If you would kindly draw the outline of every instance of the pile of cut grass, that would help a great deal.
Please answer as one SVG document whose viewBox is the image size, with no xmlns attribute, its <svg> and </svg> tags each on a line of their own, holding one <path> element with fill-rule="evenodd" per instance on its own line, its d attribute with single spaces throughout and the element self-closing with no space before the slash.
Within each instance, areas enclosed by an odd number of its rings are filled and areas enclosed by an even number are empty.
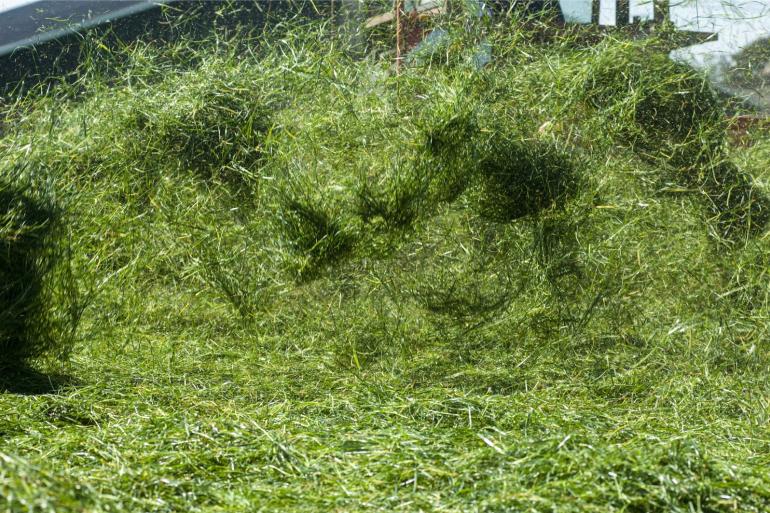
<svg viewBox="0 0 770 513">
<path fill-rule="evenodd" d="M 17 102 L 12 132 L 1 139 L 4 171 L 21 162 L 45 171 L 52 188 L 65 194 L 73 273 L 80 288 L 94 297 L 83 314 L 71 370 L 83 384 L 44 398 L 0 397 L 15 419 L 1 422 L 0 506 L 7 509 L 204 511 L 221 509 L 292 510 L 765 511 L 770 504 L 766 451 L 770 312 L 766 212 L 770 140 L 759 139 L 749 148 L 731 148 L 724 139 L 726 106 L 703 77 L 665 59 L 661 40 L 633 41 L 611 34 L 601 40 L 576 28 L 541 37 L 538 21 L 513 14 L 490 24 L 443 18 L 453 58 L 416 60 L 399 74 L 325 26 L 279 26 L 254 41 L 200 50 L 197 66 L 171 71 L 167 60 L 128 55 L 131 66 L 105 81 L 84 69 L 75 94 L 65 88 Z M 481 41 L 492 45 L 496 59 L 480 70 L 473 58 Z"/>
<path fill-rule="evenodd" d="M 80 302 L 70 267 L 68 242 L 66 238 L 67 229 L 62 209 L 54 200 L 56 196 L 42 184 L 17 168 L 7 170 L 0 182 L 0 284 L 0 368 L 5 372 L 20 372 L 34 359 L 52 354 L 62 358 L 70 351 L 74 332 L 79 320 Z"/>
</svg>

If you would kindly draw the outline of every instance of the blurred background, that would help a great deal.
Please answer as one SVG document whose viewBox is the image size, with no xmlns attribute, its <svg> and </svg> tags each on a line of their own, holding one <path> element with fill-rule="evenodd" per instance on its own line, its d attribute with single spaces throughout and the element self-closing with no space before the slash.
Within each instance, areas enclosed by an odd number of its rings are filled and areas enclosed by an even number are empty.
<svg viewBox="0 0 770 513">
<path fill-rule="evenodd" d="M 494 0 L 486 2 L 479 0 L 262 0 L 237 1 L 149 0 L 0 0 L 0 91 L 8 92 L 23 83 L 36 83 L 47 77 L 59 76 L 73 69 L 83 58 L 82 45 L 83 33 L 90 30 L 99 34 L 108 46 L 126 44 L 138 39 L 169 43 L 181 37 L 203 37 L 215 27 L 227 29 L 239 26 L 259 30 L 271 13 L 282 12 L 317 17 L 330 17 L 334 22 L 362 29 L 392 22 L 394 4 L 399 1 L 404 12 L 430 13 L 450 9 L 452 3 L 476 4 L 481 15 L 492 17 L 497 12 L 513 9 L 538 10 L 551 9 L 557 14 L 555 23 L 578 24 L 593 24 L 609 29 L 637 30 L 642 36 L 650 26 L 664 24 L 692 36 L 684 46 L 673 50 L 670 57 L 707 72 L 716 85 L 724 91 L 743 97 L 762 109 L 770 109 L 770 5 L 764 0 Z"/>
</svg>

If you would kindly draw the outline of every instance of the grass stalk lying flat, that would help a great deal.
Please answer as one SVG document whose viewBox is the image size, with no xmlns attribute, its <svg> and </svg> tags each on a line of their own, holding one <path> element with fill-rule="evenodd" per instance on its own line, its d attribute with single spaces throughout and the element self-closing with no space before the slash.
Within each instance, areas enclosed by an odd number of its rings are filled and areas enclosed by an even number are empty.
<svg viewBox="0 0 770 513">
<path fill-rule="evenodd" d="M 38 375 L 4 373 L 0 409 L 0 511 L 584 511 L 761 512 L 770 509 L 770 477 L 767 472 L 770 254 L 766 227 L 770 139 L 760 134 L 749 148 L 729 147 L 722 121 L 728 106 L 698 74 L 666 60 L 661 38 L 639 41 L 577 29 L 544 32 L 540 21 L 513 14 L 490 23 L 439 18 L 448 39 L 395 74 L 390 64 L 320 25 L 281 25 L 250 42 L 125 48 L 125 55 L 91 56 L 125 63 L 107 76 L 85 67 L 75 85 L 9 102 L 8 132 L 0 141 L 3 177 L 19 166 L 35 170 L 32 192 L 19 190 L 24 177 L 8 182 L 0 273 L 35 272 L 25 282 L 46 312 L 75 312 L 78 324 L 69 364 L 38 363 L 39 369 L 70 376 L 40 391 Z M 36 252 L 43 230 L 67 275 Z M 479 70 L 475 57 L 482 42 L 494 48 L 494 62 Z M 5 301 L 1 314 L 18 323 L 26 318 Z M 48 202 L 61 210 L 61 224 L 48 224 L 47 209 Z M 21 288 L 5 287 L 2 297 L 26 298 Z M 176 55 L 193 55 L 197 65 L 174 61 Z M 3 323 L 1 345 L 14 323 Z"/>
</svg>

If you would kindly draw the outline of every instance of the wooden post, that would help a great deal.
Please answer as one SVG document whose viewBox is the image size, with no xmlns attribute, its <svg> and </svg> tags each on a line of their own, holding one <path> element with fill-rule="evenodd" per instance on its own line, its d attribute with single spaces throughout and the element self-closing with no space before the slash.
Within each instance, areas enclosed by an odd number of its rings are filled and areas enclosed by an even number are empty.
<svg viewBox="0 0 770 513">
<path fill-rule="evenodd" d="M 670 16 L 669 7 L 669 0 L 654 0 L 654 21 L 659 24 L 668 21 Z"/>
<path fill-rule="evenodd" d="M 402 56 L 402 37 L 402 22 L 403 0 L 394 0 L 394 12 L 396 28 L 396 70 L 398 74 L 400 72 Z"/>
</svg>

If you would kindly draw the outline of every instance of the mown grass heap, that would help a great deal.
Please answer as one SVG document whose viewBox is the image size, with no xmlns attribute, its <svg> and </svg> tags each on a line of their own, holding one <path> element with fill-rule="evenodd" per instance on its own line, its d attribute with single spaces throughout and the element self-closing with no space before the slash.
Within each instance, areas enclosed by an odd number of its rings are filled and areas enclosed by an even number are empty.
<svg viewBox="0 0 770 513">
<path fill-rule="evenodd" d="M 42 186 L 32 183 L 19 172 L 7 169 L 0 182 L 0 365 L 4 372 L 23 369 L 30 360 L 53 352 L 63 357 L 68 351 L 68 346 L 77 323 L 77 299 L 72 292 L 73 283 L 68 266 L 66 241 L 61 209 Z"/>
<path fill-rule="evenodd" d="M 730 148 L 725 138 L 727 104 L 698 73 L 667 60 L 660 37 L 638 42 L 581 28 L 541 31 L 540 20 L 511 15 L 488 24 L 476 17 L 441 20 L 448 38 L 440 50 L 395 72 L 390 63 L 349 46 L 342 32 L 322 26 L 277 25 L 250 45 L 230 44 L 166 49 L 170 54 L 195 53 L 198 66 L 175 65 L 138 44 L 123 61 L 131 64 L 106 77 L 85 69 L 74 86 L 20 100 L 9 114 L 8 134 L 0 140 L 3 173 L 23 163 L 56 191 L 67 216 L 68 261 L 80 296 L 91 298 L 80 325 L 72 370 L 86 386 L 24 402 L 6 395 L 0 401 L 19 421 L 0 423 L 0 506 L 7 509 L 209 511 L 217 510 L 600 511 L 766 511 L 770 505 L 766 444 L 770 306 L 767 168 L 770 139 L 759 134 L 748 147 Z M 8 217 L 29 236 L 4 238 L 5 249 L 21 243 L 35 256 L 41 235 L 61 233 L 38 206 L 9 202 L 30 218 Z M 12 256 L 4 264 L 46 270 L 38 257 Z M 477 55 L 486 44 L 493 48 L 493 63 L 479 69 Z"/>
</svg>

